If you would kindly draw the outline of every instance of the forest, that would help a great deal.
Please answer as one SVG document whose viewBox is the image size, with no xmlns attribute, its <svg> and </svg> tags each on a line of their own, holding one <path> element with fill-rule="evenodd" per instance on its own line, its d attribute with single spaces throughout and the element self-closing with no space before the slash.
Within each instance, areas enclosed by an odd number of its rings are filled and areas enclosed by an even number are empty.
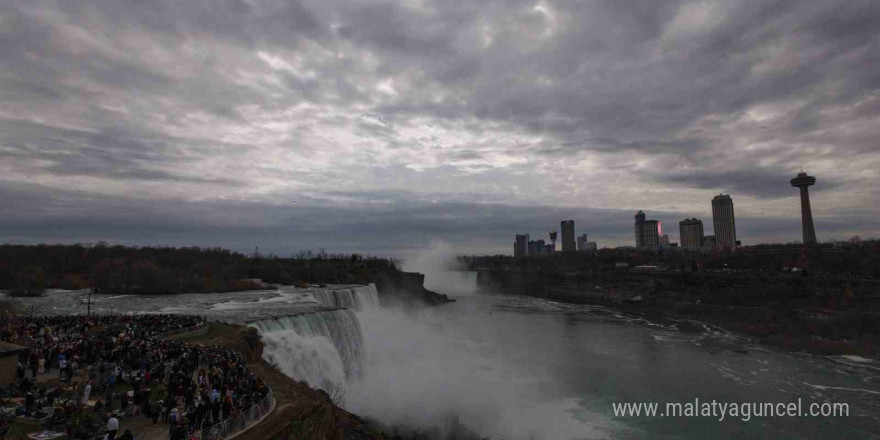
<svg viewBox="0 0 880 440">
<path fill-rule="evenodd" d="M 295 256 L 285 258 L 274 256 L 247 255 L 220 248 L 176 247 L 128 247 L 100 242 L 96 244 L 52 245 L 0 245 L 0 290 L 7 290 L 11 296 L 33 296 L 42 294 L 47 289 L 93 289 L 95 293 L 130 294 L 169 294 L 243 291 L 260 287 L 262 283 L 301 284 L 360 283 L 368 281 L 374 273 L 397 270 L 393 260 L 358 255 L 328 254 L 324 252 L 301 251 Z"/>
</svg>

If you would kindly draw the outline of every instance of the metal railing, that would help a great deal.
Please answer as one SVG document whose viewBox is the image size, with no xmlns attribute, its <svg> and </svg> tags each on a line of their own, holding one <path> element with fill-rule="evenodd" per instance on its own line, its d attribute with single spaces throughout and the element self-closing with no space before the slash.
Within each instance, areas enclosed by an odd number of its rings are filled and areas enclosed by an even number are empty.
<svg viewBox="0 0 880 440">
<path fill-rule="evenodd" d="M 269 388 L 267 395 L 259 402 L 241 411 L 227 419 L 208 427 L 191 431 L 186 438 L 189 440 L 219 440 L 229 438 L 243 432 L 261 421 L 266 416 L 274 410 L 276 402 L 275 402 L 271 388 Z"/>
</svg>

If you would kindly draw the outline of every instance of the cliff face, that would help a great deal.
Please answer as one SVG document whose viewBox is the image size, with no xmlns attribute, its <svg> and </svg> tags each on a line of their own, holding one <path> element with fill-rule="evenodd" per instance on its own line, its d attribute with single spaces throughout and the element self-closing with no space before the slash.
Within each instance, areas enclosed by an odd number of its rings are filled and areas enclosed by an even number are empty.
<svg viewBox="0 0 880 440">
<path fill-rule="evenodd" d="M 248 363 L 248 368 L 265 381 L 272 388 L 276 403 L 276 409 L 267 418 L 238 437 L 238 439 L 271 440 L 384 440 L 390 437 L 368 425 L 364 420 L 336 406 L 326 392 L 309 388 L 306 384 L 292 380 L 262 359 L 263 345 L 256 329 L 244 326 L 221 323 L 211 323 L 206 333 L 183 339 L 188 342 L 210 345 L 216 344 L 236 350 L 244 356 Z"/>
<path fill-rule="evenodd" d="M 447 295 L 439 294 L 424 288 L 424 275 L 419 273 L 396 271 L 386 271 L 374 275 L 373 280 L 378 290 L 380 301 L 383 306 L 394 305 L 414 306 L 423 305 L 438 305 L 453 302 Z"/>
</svg>

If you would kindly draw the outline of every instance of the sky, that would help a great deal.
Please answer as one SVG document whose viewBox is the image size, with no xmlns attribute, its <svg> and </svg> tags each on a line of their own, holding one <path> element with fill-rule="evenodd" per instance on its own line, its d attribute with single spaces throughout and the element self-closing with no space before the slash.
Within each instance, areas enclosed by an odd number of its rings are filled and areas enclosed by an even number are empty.
<svg viewBox="0 0 880 440">
<path fill-rule="evenodd" d="M 467 254 L 511 253 L 516 232 L 543 238 L 565 218 L 602 247 L 633 244 L 633 215 L 640 209 L 661 222 L 672 241 L 678 241 L 678 220 L 700 217 L 711 234 L 711 198 L 726 193 L 734 200 L 738 238 L 745 244 L 800 240 L 799 193 L 787 183 L 802 167 L 818 181 L 810 190 L 819 241 L 880 235 L 880 1 L 846 1 L 442 0 L 383 1 L 291 0 L 165 0 L 27 1 L 0 2 L 0 243 L 106 242 L 130 245 L 203 246 L 286 255 L 305 249 L 401 256 L 440 240 Z"/>
</svg>

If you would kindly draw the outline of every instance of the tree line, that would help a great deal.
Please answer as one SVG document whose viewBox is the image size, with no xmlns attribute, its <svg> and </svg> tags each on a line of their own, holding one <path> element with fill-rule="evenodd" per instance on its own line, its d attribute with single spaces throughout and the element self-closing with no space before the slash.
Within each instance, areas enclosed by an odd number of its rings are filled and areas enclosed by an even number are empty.
<svg viewBox="0 0 880 440">
<path fill-rule="evenodd" d="M 247 255 L 220 248 L 177 247 L 128 247 L 100 242 L 96 244 L 52 245 L 0 245 L 0 290 L 6 290 L 13 296 L 32 296 L 42 294 L 45 289 L 92 289 L 96 293 L 121 294 L 164 294 L 226 292 L 248 290 L 260 287 L 259 279 L 266 283 L 299 284 L 359 283 L 368 281 L 378 271 L 397 270 L 393 260 L 349 254 L 328 254 L 322 250 L 317 253 L 303 251 L 293 257 Z"/>
<path fill-rule="evenodd" d="M 801 245 L 761 245 L 745 247 L 735 250 L 700 251 L 624 248 L 606 248 L 591 252 L 558 252 L 545 256 L 517 258 L 507 255 L 481 256 L 459 256 L 460 267 L 470 269 L 548 271 L 587 270 L 598 271 L 614 269 L 619 262 L 628 267 L 654 265 L 683 271 L 728 270 L 756 271 L 769 274 L 793 268 L 806 269 L 813 274 L 845 278 L 880 279 L 880 240 L 853 240 L 842 243 L 831 243 L 805 247 Z"/>
</svg>

